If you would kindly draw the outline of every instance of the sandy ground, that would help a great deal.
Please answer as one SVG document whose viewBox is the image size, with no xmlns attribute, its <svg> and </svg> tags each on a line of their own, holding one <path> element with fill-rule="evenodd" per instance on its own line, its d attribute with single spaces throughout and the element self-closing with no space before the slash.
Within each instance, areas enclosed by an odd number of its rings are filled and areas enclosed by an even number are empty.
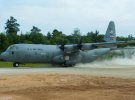
<svg viewBox="0 0 135 100">
<path fill-rule="evenodd" d="M 1 75 L 0 78 L 0 100 L 135 100 L 135 79 L 125 79 L 109 77 L 100 77 L 88 75 L 84 75 L 66 74 L 22 74 L 17 75 Z"/>
</svg>

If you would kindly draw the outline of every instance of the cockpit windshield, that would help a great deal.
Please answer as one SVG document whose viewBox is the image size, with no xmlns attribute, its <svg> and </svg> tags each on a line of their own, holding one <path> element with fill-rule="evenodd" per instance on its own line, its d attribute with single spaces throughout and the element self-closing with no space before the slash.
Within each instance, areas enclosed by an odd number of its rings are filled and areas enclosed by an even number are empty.
<svg viewBox="0 0 135 100">
<path fill-rule="evenodd" d="M 17 48 L 18 47 L 14 45 L 10 45 L 12 46 L 9 46 L 7 50 L 9 51 L 10 50 L 16 50 Z"/>
</svg>

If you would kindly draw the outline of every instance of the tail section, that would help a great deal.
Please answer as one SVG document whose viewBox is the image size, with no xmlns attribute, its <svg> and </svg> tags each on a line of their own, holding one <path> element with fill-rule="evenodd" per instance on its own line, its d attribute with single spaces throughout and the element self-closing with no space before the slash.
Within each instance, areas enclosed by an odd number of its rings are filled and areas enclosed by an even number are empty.
<svg viewBox="0 0 135 100">
<path fill-rule="evenodd" d="M 116 42 L 116 36 L 115 25 L 113 21 L 110 22 L 105 35 L 104 40 L 107 42 Z"/>
</svg>

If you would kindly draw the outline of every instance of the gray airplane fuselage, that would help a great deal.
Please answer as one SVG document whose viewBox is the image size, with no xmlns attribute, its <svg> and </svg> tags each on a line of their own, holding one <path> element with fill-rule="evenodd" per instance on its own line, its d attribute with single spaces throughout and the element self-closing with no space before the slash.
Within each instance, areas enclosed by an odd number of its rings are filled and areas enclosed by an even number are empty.
<svg viewBox="0 0 135 100">
<path fill-rule="evenodd" d="M 1 58 L 5 60 L 10 62 L 23 63 L 43 63 L 60 64 L 64 64 L 64 63 L 68 65 L 75 65 L 77 63 L 86 63 L 94 61 L 94 60 L 103 55 L 109 52 L 110 50 L 110 48 L 101 48 L 90 50 L 78 50 L 77 52 L 68 54 L 68 53 L 65 54 L 59 47 L 58 45 L 48 45 L 32 44 L 13 44 L 15 45 L 11 45 L 6 51 L 1 54 Z"/>
</svg>

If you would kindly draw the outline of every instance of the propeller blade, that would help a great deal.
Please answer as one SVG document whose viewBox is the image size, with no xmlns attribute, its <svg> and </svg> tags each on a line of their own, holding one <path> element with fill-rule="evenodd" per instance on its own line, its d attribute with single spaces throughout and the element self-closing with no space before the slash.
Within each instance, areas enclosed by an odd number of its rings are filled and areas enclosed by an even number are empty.
<svg viewBox="0 0 135 100">
<path fill-rule="evenodd" d="M 77 46 L 79 50 L 80 49 L 81 50 L 83 45 L 82 44 L 82 40 L 81 38 Z"/>
<path fill-rule="evenodd" d="M 60 48 L 63 52 L 65 49 L 65 43 L 63 43 L 60 47 Z"/>
</svg>

